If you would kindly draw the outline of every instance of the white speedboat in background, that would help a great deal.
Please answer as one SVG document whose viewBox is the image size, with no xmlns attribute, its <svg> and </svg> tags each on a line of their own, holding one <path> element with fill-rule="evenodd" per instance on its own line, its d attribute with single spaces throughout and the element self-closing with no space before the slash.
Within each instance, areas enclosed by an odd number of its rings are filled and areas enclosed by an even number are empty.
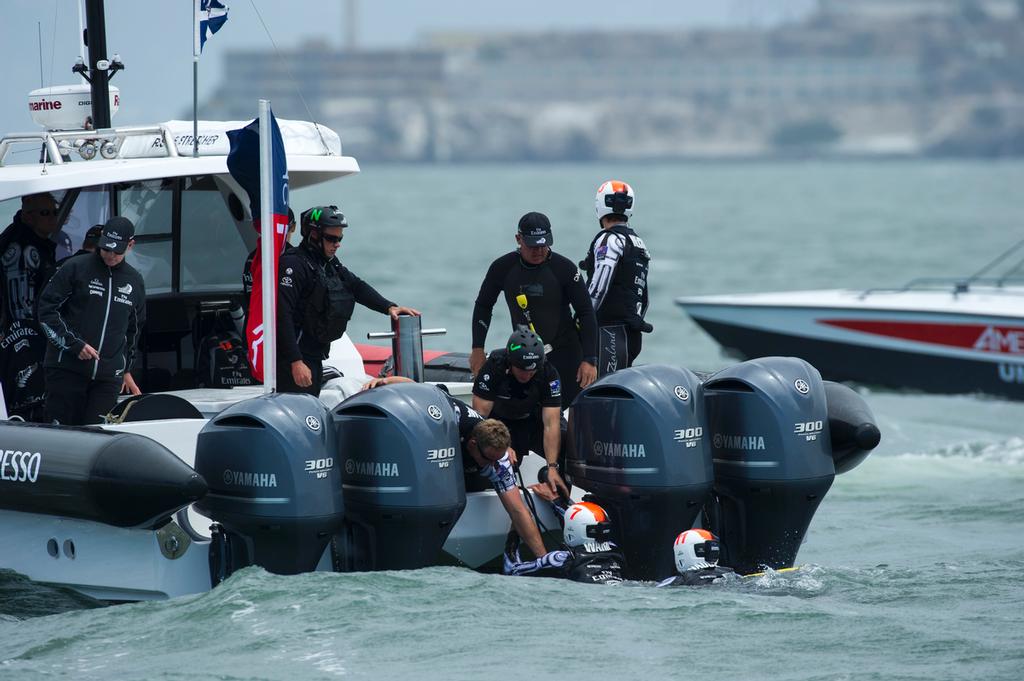
<svg viewBox="0 0 1024 681">
<path fill-rule="evenodd" d="M 682 297 L 675 302 L 731 355 L 746 358 L 779 355 L 799 357 L 815 365 L 827 379 L 943 393 L 986 393 L 1024 400 L 1024 279 L 1019 258 L 1024 243 L 1016 245 L 975 275 L 964 279 L 919 279 L 893 289 L 803 291 Z M 998 277 L 989 274 L 997 267 L 1002 268 Z"/>
</svg>

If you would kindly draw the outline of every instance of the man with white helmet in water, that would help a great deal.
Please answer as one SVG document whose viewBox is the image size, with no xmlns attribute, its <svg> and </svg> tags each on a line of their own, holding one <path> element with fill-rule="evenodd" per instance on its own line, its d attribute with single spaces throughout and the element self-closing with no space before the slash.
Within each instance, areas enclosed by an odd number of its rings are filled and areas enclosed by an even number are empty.
<svg viewBox="0 0 1024 681">
<path fill-rule="evenodd" d="M 622 582 L 625 560 L 617 546 L 611 540 L 611 524 L 605 510 L 598 504 L 586 501 L 572 504 L 566 499 L 560 498 L 551 502 L 554 509 L 563 515 L 563 546 L 560 550 L 552 551 L 532 561 L 521 561 L 519 554 L 519 538 L 514 532 L 510 534 L 504 557 L 504 573 L 510 575 L 518 575 L 560 577 L 586 583 L 616 584 Z M 532 488 L 543 496 L 547 489 L 543 484 Z"/>
<path fill-rule="evenodd" d="M 593 239 L 585 259 L 579 263 L 580 269 L 588 274 L 588 290 L 598 321 L 598 371 L 601 376 L 632 365 L 641 350 L 643 333 L 650 333 L 654 328 L 643 320 L 648 308 L 648 274 L 650 254 L 642 239 L 628 224 L 634 205 L 634 192 L 629 184 L 616 180 L 608 180 L 599 187 L 595 199 L 595 207 L 601 230 Z"/>
<path fill-rule="evenodd" d="M 707 585 L 734 573 L 731 568 L 719 566 L 720 544 L 716 536 L 704 529 L 690 529 L 679 534 L 675 540 L 673 547 L 676 568 L 679 574 L 661 581 L 657 586 L 686 586 Z"/>
</svg>

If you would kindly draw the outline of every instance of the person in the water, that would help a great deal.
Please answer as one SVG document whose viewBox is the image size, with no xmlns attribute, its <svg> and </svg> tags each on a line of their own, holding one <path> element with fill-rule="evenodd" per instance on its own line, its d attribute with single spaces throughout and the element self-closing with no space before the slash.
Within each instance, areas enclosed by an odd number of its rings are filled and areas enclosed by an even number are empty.
<svg viewBox="0 0 1024 681">
<path fill-rule="evenodd" d="M 504 573 L 510 575 L 520 575 L 558 577 L 586 583 L 616 584 L 622 582 L 625 563 L 623 555 L 611 538 L 611 524 L 605 511 L 600 505 L 590 502 L 573 503 L 564 497 L 555 498 L 544 484 L 530 488 L 540 495 L 548 499 L 555 511 L 561 515 L 563 522 L 563 545 L 561 549 L 549 552 L 532 561 L 522 561 L 519 555 L 519 537 L 513 532 L 509 535 L 504 556 Z"/>
<path fill-rule="evenodd" d="M 658 583 L 657 587 L 672 586 L 695 586 L 711 584 L 735 573 L 731 568 L 719 566 L 720 544 L 716 536 L 704 529 L 690 529 L 679 534 L 674 541 L 673 550 L 677 574 Z"/>
</svg>

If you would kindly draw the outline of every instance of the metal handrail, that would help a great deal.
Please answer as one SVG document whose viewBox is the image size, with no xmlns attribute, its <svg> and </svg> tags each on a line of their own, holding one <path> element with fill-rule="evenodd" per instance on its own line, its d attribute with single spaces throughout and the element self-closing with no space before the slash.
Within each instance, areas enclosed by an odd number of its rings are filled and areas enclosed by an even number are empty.
<svg viewBox="0 0 1024 681">
<path fill-rule="evenodd" d="M 15 144 L 39 143 L 45 148 L 48 162 L 58 166 L 65 163 L 57 143 L 67 141 L 106 141 L 117 140 L 118 150 L 125 139 L 130 137 L 160 135 L 166 156 L 171 157 L 178 157 L 179 155 L 170 130 L 165 125 L 154 125 L 152 126 L 134 126 L 89 130 L 61 131 L 50 131 L 15 133 L 3 136 L 0 140 L 0 167 L 4 167 L 6 156 Z"/>
<path fill-rule="evenodd" d="M 914 279 L 901 287 L 870 288 L 863 291 L 858 298 L 863 299 L 875 293 L 898 293 L 913 290 L 949 290 L 955 296 L 969 291 L 973 284 L 986 285 L 1001 289 L 1008 284 L 1020 282 L 1024 285 L 1024 259 L 1019 260 L 997 277 L 986 277 L 982 276 L 1010 257 L 1014 253 L 1024 248 L 1024 239 L 1005 251 L 968 278 L 940 278 L 930 277 Z M 1016 295 L 1022 295 L 1023 291 L 1002 291 L 998 292 Z"/>
</svg>

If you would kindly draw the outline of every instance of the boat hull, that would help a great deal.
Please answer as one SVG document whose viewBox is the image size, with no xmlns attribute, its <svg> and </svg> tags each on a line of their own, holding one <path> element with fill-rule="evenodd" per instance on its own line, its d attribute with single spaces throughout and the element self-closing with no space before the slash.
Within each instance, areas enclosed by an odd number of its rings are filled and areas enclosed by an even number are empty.
<svg viewBox="0 0 1024 681">
<path fill-rule="evenodd" d="M 986 316 L 953 315 L 886 310 L 858 310 L 847 308 L 814 308 L 711 303 L 690 299 L 678 302 L 696 323 L 729 352 L 745 358 L 772 356 L 797 356 L 813 364 L 828 379 L 951 394 L 980 392 L 1024 400 L 1024 346 L 1024 320 Z"/>
</svg>

